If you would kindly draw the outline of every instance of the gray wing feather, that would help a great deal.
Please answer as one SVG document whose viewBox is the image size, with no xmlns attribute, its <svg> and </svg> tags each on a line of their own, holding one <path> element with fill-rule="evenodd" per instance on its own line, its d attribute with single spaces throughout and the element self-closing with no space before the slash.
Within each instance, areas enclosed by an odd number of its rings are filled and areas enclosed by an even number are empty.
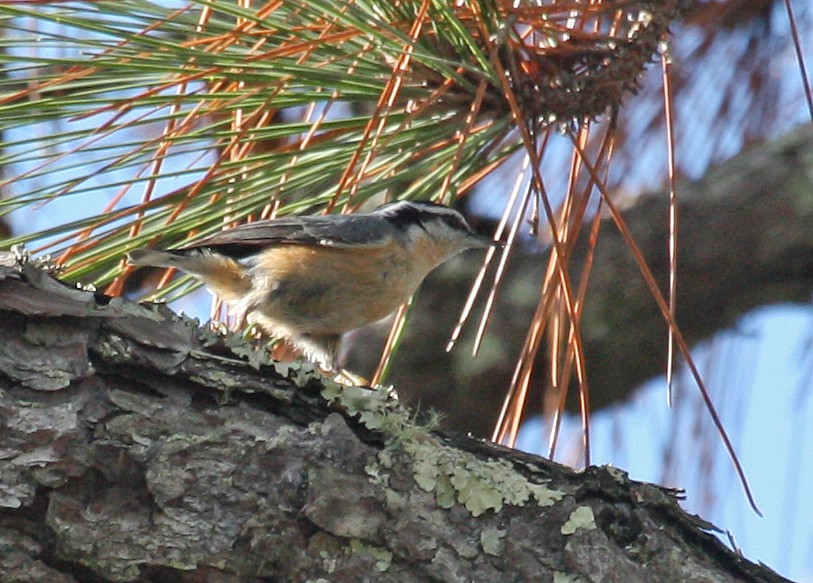
<svg viewBox="0 0 813 583">
<path fill-rule="evenodd" d="M 388 222 L 384 217 L 366 215 L 342 215 L 307 217 L 285 217 L 240 225 L 231 229 L 219 232 L 183 249 L 188 250 L 205 248 L 225 252 L 228 256 L 230 248 L 242 255 L 252 247 L 266 247 L 272 245 L 285 245 L 289 244 L 343 248 L 364 246 L 370 248 L 385 246 L 391 239 L 391 229 Z"/>
</svg>

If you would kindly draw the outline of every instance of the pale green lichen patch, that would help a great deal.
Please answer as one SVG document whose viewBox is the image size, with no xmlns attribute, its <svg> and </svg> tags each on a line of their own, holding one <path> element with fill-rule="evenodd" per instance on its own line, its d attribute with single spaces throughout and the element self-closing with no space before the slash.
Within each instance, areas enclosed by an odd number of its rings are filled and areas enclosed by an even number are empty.
<svg viewBox="0 0 813 583">
<path fill-rule="evenodd" d="M 386 549 L 366 544 L 357 539 L 351 539 L 349 545 L 348 552 L 354 556 L 365 555 L 372 557 L 375 562 L 376 569 L 380 572 L 386 572 L 390 567 L 392 563 L 393 553 Z"/>
<path fill-rule="evenodd" d="M 478 469 L 474 464 L 466 464 L 471 467 L 456 467 L 451 470 L 450 482 L 457 493 L 457 501 L 462 504 L 476 517 L 491 509 L 498 512 L 502 509 L 504 498 L 503 494 Z"/>
<path fill-rule="evenodd" d="M 434 490 L 436 502 L 441 508 L 450 509 L 454 505 L 456 497 L 456 491 L 448 475 L 443 474 L 438 481 Z"/>
<path fill-rule="evenodd" d="M 529 481 L 515 470 L 511 464 L 502 460 L 482 460 L 469 453 L 437 444 L 417 442 L 399 444 L 413 459 L 414 480 L 423 490 L 435 493 L 437 504 L 447 509 L 456 501 L 461 504 L 474 516 L 479 516 L 489 510 L 500 511 L 504 504 L 522 506 L 533 498 L 539 506 L 549 506 L 563 497 L 563 493 L 553 489 L 544 484 L 536 484 Z"/>
<path fill-rule="evenodd" d="M 332 383 L 329 379 L 325 379 L 317 367 L 313 363 L 303 360 L 282 362 L 272 359 L 272 349 L 278 340 L 264 341 L 257 341 L 257 330 L 252 324 L 241 335 L 230 331 L 220 322 L 210 322 L 208 326 L 202 328 L 197 326 L 197 321 L 194 321 L 198 330 L 198 335 L 204 347 L 219 345 L 226 347 L 237 359 L 206 353 L 207 357 L 226 362 L 245 362 L 258 371 L 262 366 L 272 366 L 277 374 L 292 381 L 299 387 L 304 387 L 310 380 L 318 378 L 326 384 Z"/>
<path fill-rule="evenodd" d="M 587 506 L 579 506 L 571 513 L 568 519 L 562 526 L 560 530 L 563 535 L 571 535 L 581 529 L 592 530 L 597 528 L 593 511 L 591 507 Z"/>
<path fill-rule="evenodd" d="M 296 440 L 301 438 L 300 434 L 302 430 L 293 426 L 285 425 L 276 430 L 275 434 L 269 438 L 263 440 L 265 443 L 265 450 L 270 452 L 276 449 L 288 447 L 292 443 L 296 443 Z M 255 440 L 260 441 L 259 437 Z"/>
<path fill-rule="evenodd" d="M 553 576 L 553 583 L 582 583 L 586 580 L 577 575 L 566 573 L 564 572 L 554 571 Z"/>
<path fill-rule="evenodd" d="M 378 456 L 379 468 L 369 466 L 365 469 L 372 479 L 381 483 L 383 471 L 393 466 L 392 456 L 397 452 L 407 455 L 411 463 L 415 482 L 424 491 L 434 493 L 437 504 L 443 508 L 451 508 L 455 502 L 462 504 L 475 518 L 490 510 L 500 511 L 504 505 L 522 506 L 532 500 L 541 506 L 550 506 L 563 497 L 563 492 L 550 488 L 547 484 L 531 482 L 514 469 L 509 462 L 502 460 L 483 460 L 470 453 L 442 445 L 432 436 L 427 427 L 417 424 L 407 411 L 397 404 L 389 391 L 331 385 L 322 391 L 323 398 L 337 402 L 369 429 L 379 431 L 387 438 L 387 446 Z"/>
<path fill-rule="evenodd" d="M 341 385 L 335 382 L 326 383 L 321 393 L 327 401 L 334 401 L 344 408 L 347 414 L 358 417 L 359 421 L 371 430 L 380 432 L 391 441 L 409 440 L 419 434 L 429 436 L 426 426 L 421 426 L 414 422 L 408 411 L 399 405 L 396 397 L 391 389 L 381 388 L 371 389 L 367 388 Z"/>
<path fill-rule="evenodd" d="M 480 543 L 484 553 L 494 556 L 498 556 L 502 554 L 505 546 L 504 540 L 503 540 L 506 535 L 506 530 L 490 527 L 483 530 L 480 535 Z"/>
<path fill-rule="evenodd" d="M 321 393 L 323 398 L 329 401 L 335 401 L 344 408 L 351 415 L 359 415 L 363 413 L 376 413 L 383 415 L 382 399 L 379 391 L 367 389 L 360 387 L 344 386 L 334 382 L 326 383 Z"/>
<path fill-rule="evenodd" d="M 625 483 L 629 481 L 628 473 L 618 468 L 608 465 L 604 465 L 606 466 L 602 466 L 605 471 L 617 481 Z"/>
</svg>

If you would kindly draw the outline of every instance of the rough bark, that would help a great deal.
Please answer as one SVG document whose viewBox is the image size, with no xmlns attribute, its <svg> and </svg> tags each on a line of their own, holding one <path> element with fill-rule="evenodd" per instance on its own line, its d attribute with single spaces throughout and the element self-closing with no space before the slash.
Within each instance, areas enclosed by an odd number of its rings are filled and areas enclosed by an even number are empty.
<svg viewBox="0 0 813 583">
<path fill-rule="evenodd" d="M 448 581 L 782 581 L 778 576 L 724 548 L 701 521 L 681 512 L 674 492 L 631 481 L 620 470 L 593 467 L 580 474 L 545 460 L 472 439 L 433 433 L 415 424 L 392 396 L 352 388 L 343 390 L 305 366 L 274 363 L 235 337 L 219 337 L 161 307 L 145 307 L 63 285 L 36 267 L 9 264 L 0 268 L 0 560 L 1 581 Z"/>
<path fill-rule="evenodd" d="M 806 126 L 776 141 L 758 144 L 697 180 L 678 183 L 679 209 L 677 322 L 692 345 L 735 323 L 739 317 L 759 306 L 788 302 L 809 304 L 813 273 L 813 126 Z M 509 382 L 538 297 L 546 256 L 517 251 L 502 287 L 481 355 L 473 361 L 467 351 L 475 324 L 470 322 L 462 343 L 449 355 L 443 350 L 482 257 L 473 253 L 440 269 L 421 289 L 405 339 L 396 357 L 391 378 L 406 400 L 438 409 L 447 416 L 444 426 L 488 436 L 493 428 L 498 408 Z M 585 347 L 591 406 L 594 411 L 622 400 L 643 382 L 665 372 L 668 328 L 615 225 L 604 224 L 599 239 L 581 328 Z M 668 195 L 664 192 L 642 196 L 623 215 L 662 289 L 668 280 Z M 355 351 L 350 368 L 364 373 L 375 367 L 375 349 Z M 530 403 L 540 403 L 547 367 L 540 356 Z M 583 239 L 571 262 L 575 273 L 581 272 L 586 245 Z M 380 346 L 372 330 L 366 330 L 369 346 Z M 438 386 L 452 386 L 455 390 L 437 391 Z"/>
</svg>

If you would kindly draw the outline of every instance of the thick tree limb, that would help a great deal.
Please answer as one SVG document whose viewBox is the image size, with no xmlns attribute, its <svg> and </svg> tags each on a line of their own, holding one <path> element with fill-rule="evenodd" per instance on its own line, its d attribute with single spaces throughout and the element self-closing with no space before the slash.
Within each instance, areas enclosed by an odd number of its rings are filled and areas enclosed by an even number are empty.
<svg viewBox="0 0 813 583">
<path fill-rule="evenodd" d="M 782 581 L 780 577 L 732 553 L 679 508 L 672 492 L 630 481 L 621 471 L 597 467 L 580 474 L 542 459 L 470 439 L 433 434 L 412 424 L 399 405 L 381 393 L 341 388 L 299 365 L 264 364 L 264 354 L 251 352 L 235 339 L 219 339 L 160 307 L 142 307 L 62 285 L 37 268 L 0 267 L 0 452 L 0 580 L 7 581 L 354 581 Z"/>
</svg>

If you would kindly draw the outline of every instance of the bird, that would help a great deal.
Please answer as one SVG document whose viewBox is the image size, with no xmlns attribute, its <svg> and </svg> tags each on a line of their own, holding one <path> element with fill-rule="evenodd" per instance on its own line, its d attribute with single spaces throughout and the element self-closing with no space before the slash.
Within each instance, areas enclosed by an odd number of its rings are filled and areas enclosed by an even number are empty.
<svg viewBox="0 0 813 583">
<path fill-rule="evenodd" d="M 384 204 L 370 212 L 341 215 L 282 217 L 244 224 L 222 231 L 189 246 L 167 250 L 140 248 L 129 251 L 127 258 L 131 265 L 179 269 L 199 279 L 229 306 L 239 321 L 253 324 L 269 336 L 284 340 L 325 371 L 339 373 L 338 356 L 342 336 L 346 333 L 382 319 L 394 311 L 414 294 L 427 275 L 443 262 L 468 249 L 489 247 L 495 242 L 476 233 L 457 210 L 433 202 L 401 200 Z"/>
</svg>

